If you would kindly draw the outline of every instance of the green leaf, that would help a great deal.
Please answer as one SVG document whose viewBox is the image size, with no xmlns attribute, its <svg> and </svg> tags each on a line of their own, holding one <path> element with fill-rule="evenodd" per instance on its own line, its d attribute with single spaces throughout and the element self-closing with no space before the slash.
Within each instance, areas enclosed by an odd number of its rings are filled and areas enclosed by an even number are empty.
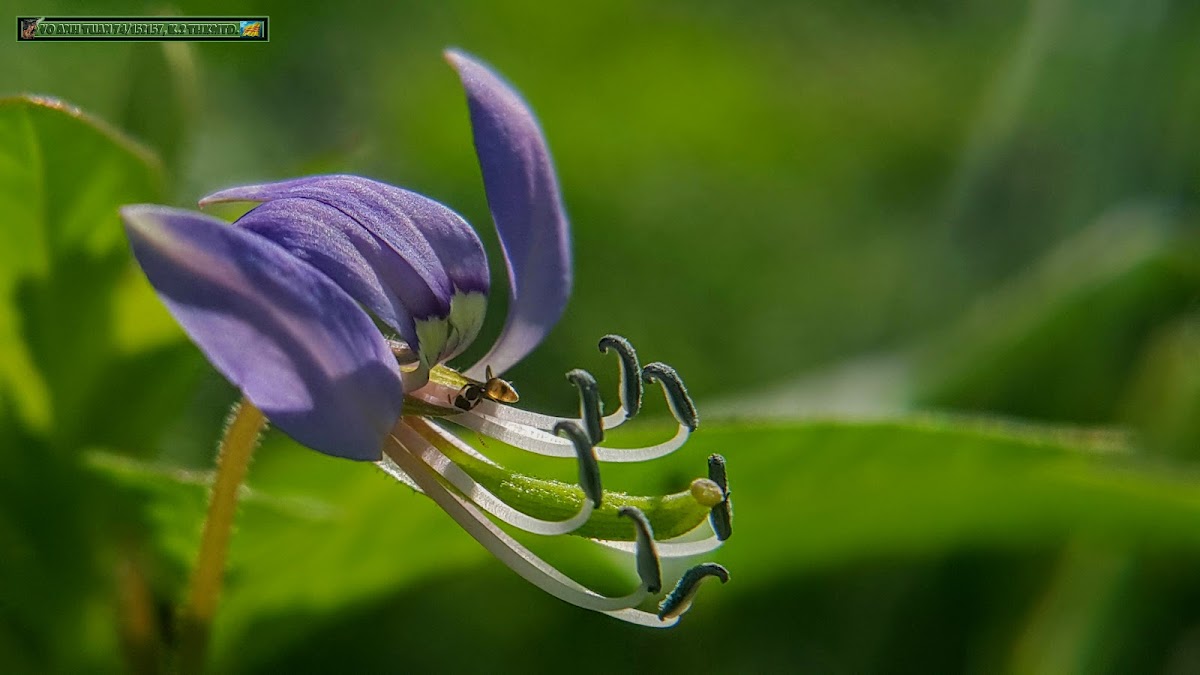
<svg viewBox="0 0 1200 675">
<path fill-rule="evenodd" d="M 179 345 L 182 336 L 132 263 L 117 212 L 122 204 L 162 200 L 163 190 L 160 165 L 152 155 L 106 125 L 59 101 L 21 97 L 0 100 L 0 204 L 12 226 L 0 231 L 0 385 L 16 406 L 22 423 L 50 437 L 56 447 L 106 440 L 105 429 L 119 427 L 110 413 L 114 400 L 108 388 L 113 379 L 142 369 L 143 351 Z M 129 391 L 125 381 L 126 393 L 133 394 L 120 403 L 137 408 L 142 402 L 163 401 L 162 391 Z M 159 372 L 168 382 L 187 376 L 177 357 L 172 365 L 158 361 Z"/>
<path fill-rule="evenodd" d="M 1110 423 L 1118 419 L 1141 353 L 1160 330 L 1193 310 L 1200 287 L 1200 241 L 1192 222 L 1164 209 L 1126 207 L 1113 210 L 1089 228 L 1065 241 L 1025 273 L 980 300 L 973 310 L 918 353 L 915 400 L 918 406 L 961 409 L 1088 423 Z"/>
<path fill-rule="evenodd" d="M 150 48 L 134 52 L 130 57 L 127 95 L 120 118 L 123 128 L 155 149 L 166 165 L 177 175 L 181 156 L 190 149 L 191 133 L 195 125 L 200 98 L 195 46 L 185 42 L 162 42 Z"/>
<path fill-rule="evenodd" d="M 121 230 L 115 208 L 123 203 L 153 198 L 162 193 L 154 160 L 121 137 L 63 103 L 47 99 L 15 98 L 0 101 L 0 204 L 15 227 L 5 228 L 0 234 L 0 348 L 4 358 L 0 372 L 7 388 L 15 392 L 23 418 L 44 429 L 53 421 L 50 407 L 55 374 L 41 373 L 30 350 L 48 348 L 29 339 L 40 326 L 19 312 L 18 293 L 26 298 L 37 293 L 30 286 L 46 287 L 61 275 L 112 286 L 114 274 L 105 263 L 120 243 Z M 82 323 L 73 325 L 65 307 L 58 327 L 77 334 Z M 94 265 L 93 274 L 81 274 L 78 265 Z"/>
</svg>

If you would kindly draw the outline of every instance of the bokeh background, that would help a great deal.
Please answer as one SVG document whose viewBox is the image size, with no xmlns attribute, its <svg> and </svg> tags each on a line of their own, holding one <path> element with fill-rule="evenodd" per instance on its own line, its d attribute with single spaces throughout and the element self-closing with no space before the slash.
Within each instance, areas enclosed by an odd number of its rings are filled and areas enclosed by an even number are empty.
<svg viewBox="0 0 1200 675">
<path fill-rule="evenodd" d="M 195 549 L 215 442 L 235 392 L 201 359 L 150 292 L 127 253 L 115 206 L 145 201 L 187 206 L 216 188 L 319 172 L 360 173 L 423 192 L 455 208 L 481 231 L 498 281 L 503 273 L 471 144 L 462 90 L 439 52 L 454 45 L 484 58 L 518 86 L 539 116 L 554 154 L 572 223 L 578 279 L 566 316 L 541 348 L 509 374 L 531 407 L 568 414 L 575 398 L 561 373 L 586 366 L 613 392 L 616 368 L 594 348 L 603 333 L 626 334 L 646 360 L 667 360 L 686 378 L 704 419 L 693 441 L 669 461 L 606 472 L 606 485 L 637 491 L 679 490 L 716 450 L 729 458 L 737 533 L 716 556 L 734 575 L 725 587 L 708 586 L 681 626 L 665 634 L 619 624 L 545 597 L 493 560 L 434 506 L 367 465 L 328 459 L 271 433 L 251 470 L 214 643 L 213 672 L 461 670 L 763 672 L 1198 672 L 1200 654 L 1200 5 L 1183 0 L 1063 0 L 924 2 L 406 3 L 357 3 L 4 3 L 5 15 L 268 13 L 269 44 L 0 43 L 0 93 L 52 96 L 78 106 L 102 126 L 17 99 L 0 104 L 0 663 L 4 672 L 156 671 Z M 617 593 L 632 583 L 631 563 L 578 542 L 529 542 L 597 588 Z M 670 418 L 657 401 L 628 441 L 666 431 Z M 494 297 L 483 337 L 463 362 L 482 353 L 504 318 L 504 297 Z M 528 462 L 495 447 L 506 462 L 569 480 L 573 467 Z"/>
</svg>

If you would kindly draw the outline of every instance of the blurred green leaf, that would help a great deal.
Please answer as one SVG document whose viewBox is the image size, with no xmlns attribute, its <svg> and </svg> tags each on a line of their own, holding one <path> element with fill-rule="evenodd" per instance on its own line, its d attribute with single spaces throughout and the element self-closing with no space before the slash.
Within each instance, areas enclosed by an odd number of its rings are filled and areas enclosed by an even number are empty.
<svg viewBox="0 0 1200 675">
<path fill-rule="evenodd" d="M 189 149 L 200 100 L 198 76 L 193 45 L 185 42 L 163 42 L 153 45 L 146 45 L 131 57 L 128 96 L 120 118 L 123 129 L 154 148 L 173 174 L 178 174 L 179 166 Z"/>
<path fill-rule="evenodd" d="M 169 385 L 190 380 L 195 361 L 179 350 L 180 336 L 144 280 L 135 273 L 116 210 L 121 204 L 162 199 L 162 178 L 157 159 L 119 133 L 58 100 L 21 97 L 0 100 L 0 204 L 9 225 L 0 230 L 0 460 L 0 576 L 10 580 L 0 606 L 0 662 L 61 671 L 114 669 L 121 658 L 116 575 L 139 535 L 137 525 L 120 517 L 121 502 L 80 469 L 79 450 L 85 444 L 113 442 L 125 452 L 143 450 L 180 405 L 182 388 Z M 152 374 L 157 386 L 144 386 Z"/>
<path fill-rule="evenodd" d="M 93 482 L 74 461 L 57 452 L 43 439 L 25 432 L 9 401 L 0 397 L 0 552 L 0 578 L 7 580 L 0 594 L 0 665 L 15 672 L 73 671 L 115 668 L 119 659 L 111 600 L 111 588 L 101 568 L 115 542 L 103 542 L 98 525 L 111 504 L 106 497 L 93 489 Z M 64 639 L 74 645 L 69 651 L 61 648 Z"/>
<path fill-rule="evenodd" d="M 126 295 L 147 296 L 145 284 L 128 278 L 130 259 L 116 210 L 120 204 L 154 200 L 162 196 L 161 176 L 156 159 L 117 133 L 64 103 L 45 99 L 15 98 L 0 101 L 0 204 L 15 227 L 0 229 L 0 376 L 24 422 L 64 443 L 78 433 L 87 399 L 97 396 L 102 372 L 122 346 L 114 341 L 114 296 L 119 288 Z M 146 326 L 153 332 L 158 315 L 152 311 L 119 330 L 126 335 L 135 335 Z"/>
<path fill-rule="evenodd" d="M 1136 370 L 1131 386 L 1124 400 L 1123 417 L 1144 430 L 1151 445 L 1168 453 L 1191 459 L 1200 458 L 1200 315 L 1192 313 L 1164 326 L 1151 337 Z"/>
<path fill-rule="evenodd" d="M 1200 292 L 1200 242 L 1191 216 L 1142 205 L 1132 205 L 1110 211 L 1089 228 L 1059 244 L 1055 250 L 996 291 L 980 299 L 965 316 L 919 351 L 914 396 L 917 406 L 986 411 L 1052 420 L 1103 422 L 1118 418 L 1141 355 L 1155 333 L 1193 309 Z"/>
</svg>

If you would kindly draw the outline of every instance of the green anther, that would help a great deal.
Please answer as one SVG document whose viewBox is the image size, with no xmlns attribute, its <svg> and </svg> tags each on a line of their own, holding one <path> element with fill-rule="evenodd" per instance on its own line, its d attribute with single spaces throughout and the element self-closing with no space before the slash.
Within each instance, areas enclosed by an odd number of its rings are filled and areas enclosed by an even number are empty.
<svg viewBox="0 0 1200 675">
<path fill-rule="evenodd" d="M 627 419 L 632 418 L 638 414 L 641 404 L 644 391 L 641 376 L 641 367 L 636 352 L 629 341 L 618 335 L 609 334 L 601 338 L 598 346 L 601 353 L 607 353 L 609 349 L 614 349 L 620 358 L 621 401 Z"/>
<path fill-rule="evenodd" d="M 590 373 L 581 369 L 573 369 L 566 374 L 566 378 L 579 389 L 581 415 L 587 431 L 593 445 L 601 443 L 604 438 L 601 403 L 596 380 Z"/>
<path fill-rule="evenodd" d="M 514 508 L 533 517 L 550 521 L 566 520 L 577 514 L 588 497 L 579 485 L 524 475 L 480 460 L 463 452 L 427 429 L 420 420 L 413 420 L 413 427 L 489 491 Z M 627 541 L 635 538 L 626 521 L 618 516 L 622 507 L 635 507 L 643 513 L 658 536 L 667 539 L 680 536 L 696 528 L 709 516 L 710 507 L 698 502 L 690 489 L 668 495 L 638 496 L 620 492 L 606 491 L 602 493 L 601 503 L 588 521 L 572 534 L 588 538 Z"/>
<path fill-rule="evenodd" d="M 596 458 L 594 447 L 587 434 L 576 423 L 569 421 L 563 421 L 556 424 L 554 431 L 556 435 L 566 437 L 572 442 L 575 447 L 579 466 L 579 484 L 584 493 L 592 502 L 594 507 L 598 507 L 602 504 L 603 492 L 601 481 L 599 464 Z"/>
<path fill-rule="evenodd" d="M 673 413 L 678 421 L 694 431 L 698 428 L 699 420 L 697 410 L 684 385 L 682 380 L 673 368 L 661 362 L 654 362 L 644 367 L 642 371 L 642 379 L 648 383 L 658 381 L 665 391 Z"/>
<path fill-rule="evenodd" d="M 631 519 L 635 524 L 637 544 L 636 549 L 637 570 L 643 585 L 649 593 L 654 594 L 660 592 L 662 585 L 661 570 L 657 553 L 654 543 L 654 534 L 646 517 L 637 507 L 623 507 L 619 510 L 618 515 Z"/>
<path fill-rule="evenodd" d="M 722 566 L 715 563 L 703 563 L 687 570 L 673 589 L 659 606 L 658 616 L 660 620 L 668 620 L 679 616 L 688 610 L 702 582 L 709 577 L 715 577 L 725 584 L 729 579 L 729 572 Z"/>
</svg>

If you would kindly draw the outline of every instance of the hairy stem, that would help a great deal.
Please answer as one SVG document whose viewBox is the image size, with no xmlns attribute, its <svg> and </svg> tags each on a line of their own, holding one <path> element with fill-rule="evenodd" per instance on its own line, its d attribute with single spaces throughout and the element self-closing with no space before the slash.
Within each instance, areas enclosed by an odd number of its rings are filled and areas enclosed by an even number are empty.
<svg viewBox="0 0 1200 675">
<path fill-rule="evenodd" d="M 239 490 L 244 481 L 252 454 L 266 425 L 265 415 L 244 398 L 233 410 L 218 452 L 216 475 L 211 494 L 196 563 L 190 582 L 187 598 L 179 616 L 179 669 L 184 675 L 203 672 L 211 624 L 216 612 L 225 569 L 229 542 L 235 517 Z"/>
</svg>

